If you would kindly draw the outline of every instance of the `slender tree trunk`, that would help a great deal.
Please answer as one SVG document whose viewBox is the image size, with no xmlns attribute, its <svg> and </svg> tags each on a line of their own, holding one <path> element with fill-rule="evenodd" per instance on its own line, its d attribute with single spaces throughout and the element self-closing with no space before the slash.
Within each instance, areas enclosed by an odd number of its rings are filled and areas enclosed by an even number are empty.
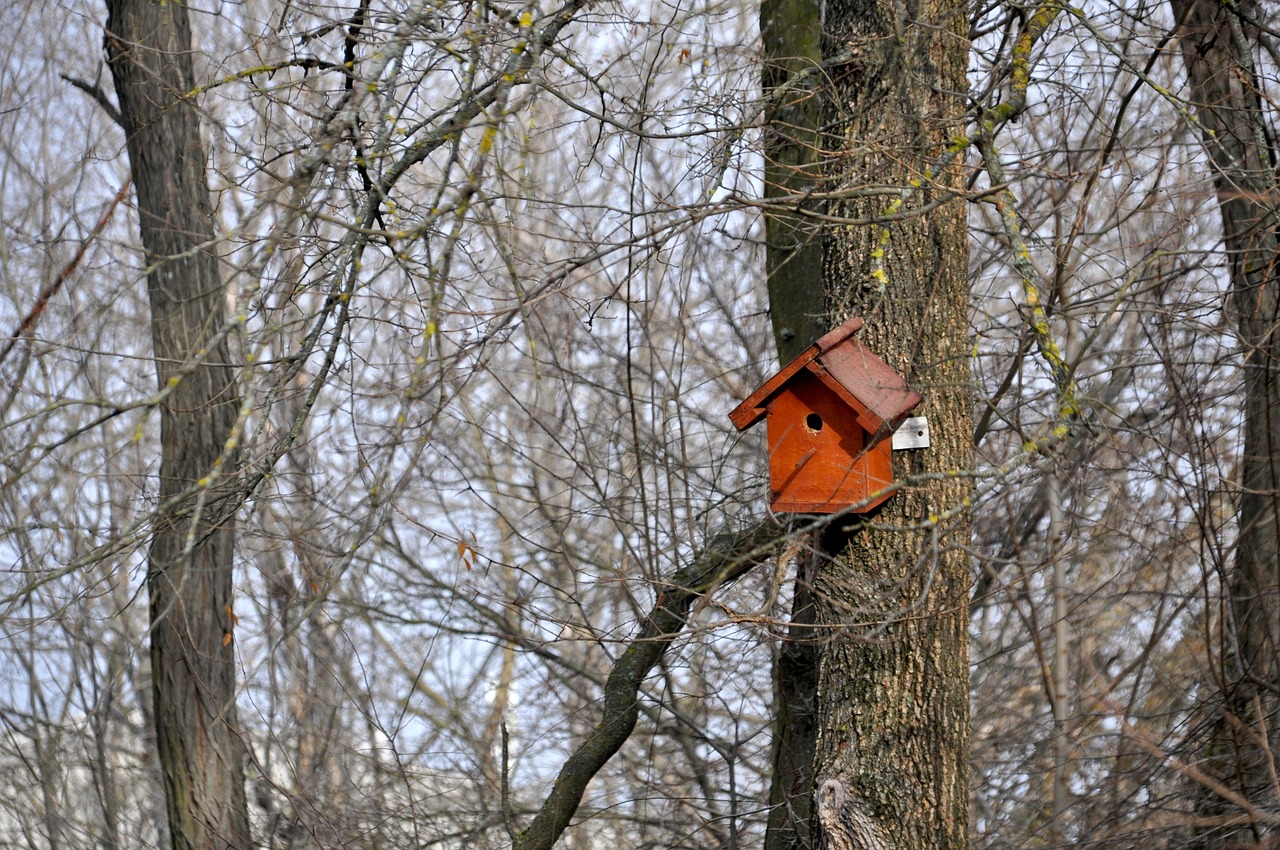
<svg viewBox="0 0 1280 850">
<path fill-rule="evenodd" d="M 790 361 L 827 330 L 823 292 L 821 227 L 802 213 L 820 207 L 810 196 L 821 184 L 823 156 L 819 141 L 825 90 L 822 70 L 820 0 L 761 0 L 760 23 L 764 52 L 761 83 L 769 104 L 765 142 L 765 199 L 777 205 L 765 217 L 766 239 L 766 268 L 772 325 L 782 365 Z"/>
<path fill-rule="evenodd" d="M 811 196 L 822 186 L 823 156 L 820 131 L 826 100 L 830 95 L 822 65 L 820 0 L 761 0 L 760 25 L 763 47 L 762 88 L 768 104 L 764 147 L 764 198 L 775 205 L 764 216 L 766 235 L 766 275 L 772 324 L 780 365 L 786 365 L 828 329 L 823 268 L 822 227 L 803 213 L 822 208 Z M 811 589 L 819 544 L 814 534 L 814 549 L 799 557 L 790 626 L 780 648 L 773 675 L 776 716 L 765 850 L 794 850 L 811 845 L 812 762 L 817 733 L 816 710 L 819 652 L 814 625 L 814 605 Z"/>
<path fill-rule="evenodd" d="M 780 648 L 774 676 L 776 714 L 772 755 L 772 768 L 765 850 L 790 850 L 811 846 L 813 759 L 818 730 L 816 708 L 819 663 L 821 658 L 819 639 L 816 629 L 812 583 L 822 555 L 818 535 L 814 535 L 814 547 L 797 558 L 797 572 L 789 631 Z"/>
<path fill-rule="evenodd" d="M 196 528 L 197 497 L 180 498 L 219 469 L 239 408 L 225 338 L 214 335 L 225 323 L 224 293 L 212 244 L 214 229 L 198 115 L 190 95 L 194 88 L 188 15 L 184 3 L 143 0 L 109 0 L 105 42 L 126 133 L 146 257 L 154 354 L 160 386 L 169 390 L 161 409 L 160 510 L 151 546 L 148 578 L 151 618 L 151 654 L 155 721 L 172 844 L 177 850 L 249 847 L 249 832 L 243 777 L 244 748 L 236 730 L 232 598 L 233 519 L 214 498 L 199 504 Z"/>
<path fill-rule="evenodd" d="M 1070 785 L 1071 741 L 1068 728 L 1071 700 L 1070 639 L 1068 617 L 1068 600 L 1069 586 L 1066 557 L 1062 550 L 1064 539 L 1064 523 L 1062 501 L 1063 482 L 1056 472 L 1048 482 L 1049 517 L 1048 552 L 1052 563 L 1053 620 L 1054 626 L 1052 708 L 1054 720 L 1054 755 L 1052 836 L 1055 842 L 1065 845 L 1067 840 L 1067 812 L 1070 806 Z"/>
<path fill-rule="evenodd" d="M 1280 484 L 1276 461 L 1280 452 L 1280 339 L 1276 335 L 1280 304 L 1277 294 L 1277 228 L 1280 224 L 1280 204 L 1276 203 L 1275 152 L 1261 107 L 1257 75 L 1251 53 L 1253 37 L 1248 21 L 1261 12 L 1254 3 L 1171 0 L 1172 11 L 1182 26 L 1181 50 L 1190 83 L 1194 110 L 1214 169 L 1230 277 L 1231 306 L 1244 349 L 1244 445 L 1240 468 L 1239 533 L 1222 621 L 1221 709 L 1203 764 L 1210 775 L 1252 802 L 1275 808 L 1274 753 L 1280 751 L 1280 590 Z M 1198 833 L 1201 847 L 1253 846 L 1264 838 L 1262 825 L 1246 823 Z M 1216 794 L 1201 792 L 1203 815 L 1242 814 L 1228 809 Z"/>
</svg>

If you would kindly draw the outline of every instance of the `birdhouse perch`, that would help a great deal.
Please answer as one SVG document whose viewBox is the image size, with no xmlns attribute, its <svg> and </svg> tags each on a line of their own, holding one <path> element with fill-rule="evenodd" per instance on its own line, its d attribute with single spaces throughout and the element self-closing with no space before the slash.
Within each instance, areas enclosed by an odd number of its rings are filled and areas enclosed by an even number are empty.
<svg viewBox="0 0 1280 850">
<path fill-rule="evenodd" d="M 923 398 L 895 370 L 869 350 L 855 335 L 865 324 L 855 316 L 819 339 L 761 386 L 729 414 L 740 432 L 766 418 L 772 507 L 775 512 L 832 513 L 858 504 L 857 512 L 867 512 L 893 495 L 885 490 L 893 483 L 890 435 Z"/>
</svg>

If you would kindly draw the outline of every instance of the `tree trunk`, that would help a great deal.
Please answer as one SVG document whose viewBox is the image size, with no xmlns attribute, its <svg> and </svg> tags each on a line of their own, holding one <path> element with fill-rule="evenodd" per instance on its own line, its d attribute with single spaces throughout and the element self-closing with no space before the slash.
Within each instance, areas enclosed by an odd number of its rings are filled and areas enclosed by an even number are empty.
<svg viewBox="0 0 1280 850">
<path fill-rule="evenodd" d="M 817 645 L 784 647 L 777 674 L 778 722 L 767 846 L 771 850 L 819 846 L 837 850 L 869 848 L 961 848 L 967 844 L 969 740 L 967 606 L 969 579 L 967 525 L 938 522 L 940 512 L 963 505 L 970 488 L 959 476 L 940 476 L 934 484 L 900 492 L 865 521 L 846 518 L 821 537 L 810 601 L 805 577 L 799 578 L 793 635 L 811 615 L 822 628 Z M 816 9 L 776 1 L 761 8 L 766 59 L 765 88 L 779 104 L 767 142 L 766 193 L 797 194 L 813 188 L 819 149 L 837 153 L 825 166 L 828 189 L 884 187 L 879 196 L 830 203 L 825 211 L 861 221 L 922 206 L 959 184 L 957 168 L 932 173 L 950 138 L 964 133 L 967 13 L 964 4 L 950 0 L 908 6 L 879 0 L 830 0 L 819 28 Z M 924 393 L 926 400 L 914 413 L 931 417 L 932 447 L 895 454 L 895 477 L 972 468 L 966 210 L 958 201 L 887 226 L 827 227 L 818 243 L 822 256 L 820 332 L 853 314 L 867 319 L 866 343 Z M 816 335 L 811 328 L 798 342 L 788 336 L 810 304 L 812 242 L 793 235 L 806 232 L 798 219 L 776 212 L 767 219 L 771 308 L 781 359 L 785 362 Z M 821 30 L 825 65 L 817 91 L 831 135 L 810 143 L 813 101 L 803 99 L 803 76 L 813 63 L 808 33 Z"/>
<path fill-rule="evenodd" d="M 821 651 L 815 629 L 815 615 L 812 588 L 815 572 L 820 566 L 820 543 L 816 543 L 798 557 L 790 627 L 780 648 L 774 672 L 774 697 L 776 714 L 771 759 L 772 768 L 765 850 L 792 850 L 811 846 L 813 758 L 817 735 L 816 699 Z"/>
<path fill-rule="evenodd" d="M 189 24 L 185 4 L 142 0 L 109 0 L 105 41 L 127 139 L 137 195 L 142 240 L 146 256 L 154 354 L 160 387 L 168 392 L 161 407 L 160 509 L 151 545 L 147 585 L 150 598 L 152 678 L 158 748 L 164 780 L 172 846 L 178 850 L 249 847 L 249 831 L 243 777 L 244 749 L 236 730 L 232 598 L 233 519 L 215 498 L 200 502 L 194 493 L 231 460 L 224 456 L 239 409 L 225 337 L 217 334 L 225 325 L 224 293 L 212 244 L 214 229 L 198 115 L 189 96 L 194 90 Z"/>
<path fill-rule="evenodd" d="M 827 330 L 823 292 L 821 227 L 802 213 L 819 208 L 810 195 L 821 185 L 822 153 L 819 142 L 824 96 L 819 0 L 761 0 L 760 23 L 763 46 L 762 86 L 768 101 L 765 164 L 764 198 L 777 206 L 765 215 L 766 241 L 766 269 L 771 318 L 780 361 L 786 365 Z"/>
<path fill-rule="evenodd" d="M 934 474 L 932 483 L 902 490 L 874 514 L 850 520 L 815 581 L 816 612 L 827 639 L 819 674 L 814 808 L 816 829 L 827 848 L 961 848 L 967 846 L 969 737 L 967 603 L 970 578 L 967 519 L 947 523 L 942 513 L 964 505 L 970 492 L 967 479 L 946 472 L 972 469 L 972 397 L 969 352 L 966 208 L 958 201 L 884 225 L 836 227 L 826 230 L 824 272 L 832 322 L 857 314 L 867 320 L 864 341 L 926 396 L 913 414 L 930 417 L 932 446 L 894 453 L 894 479 Z M 829 148 L 844 152 L 833 188 L 887 186 L 889 194 L 832 203 L 831 211 L 857 221 L 921 207 L 960 185 L 959 168 L 932 173 L 949 140 L 965 131 L 966 4 L 949 0 L 904 4 L 880 0 L 830 0 L 826 6 L 824 53 L 850 60 L 829 70 L 834 91 Z"/>
<path fill-rule="evenodd" d="M 822 208 L 811 196 L 822 186 L 823 159 L 820 130 L 826 100 L 830 95 L 823 70 L 820 0 L 761 0 L 760 27 L 763 47 L 762 86 L 767 105 L 764 145 L 764 198 L 772 204 L 764 216 L 766 235 L 766 275 L 771 319 L 780 365 L 786 365 L 828 329 L 823 268 L 822 228 L 816 220 L 806 219 L 804 213 Z M 798 558 L 790 627 L 780 647 L 773 674 L 775 718 L 765 850 L 794 850 L 811 845 L 813 754 L 817 736 L 816 713 L 819 649 L 815 640 L 812 580 L 818 566 L 815 533 L 812 548 Z"/>
<path fill-rule="evenodd" d="M 1263 116 L 1248 24 L 1260 12 L 1252 3 L 1246 10 L 1236 3 L 1199 0 L 1171 0 L 1172 11 L 1181 25 L 1181 51 L 1190 82 L 1193 106 L 1213 167 L 1228 262 L 1232 310 L 1244 352 L 1244 447 L 1240 465 L 1239 530 L 1222 627 L 1221 709 L 1202 765 L 1210 775 L 1254 803 L 1274 804 L 1273 754 L 1280 745 L 1280 702 L 1276 696 L 1280 681 L 1280 506 L 1277 463 L 1280 438 L 1280 342 L 1275 333 L 1280 314 L 1280 300 L 1277 296 L 1277 229 L 1280 213 L 1275 196 L 1275 150 Z M 1198 832 L 1202 847 L 1253 846 L 1264 838 L 1261 824 L 1247 823 Z M 1201 813 L 1211 817 L 1241 814 L 1215 794 L 1201 790 Z"/>
</svg>

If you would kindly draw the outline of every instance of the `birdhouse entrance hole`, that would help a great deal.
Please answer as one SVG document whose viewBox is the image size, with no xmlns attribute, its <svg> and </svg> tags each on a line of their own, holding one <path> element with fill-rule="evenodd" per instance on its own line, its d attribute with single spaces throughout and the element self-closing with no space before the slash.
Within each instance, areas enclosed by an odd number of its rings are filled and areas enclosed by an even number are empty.
<svg viewBox="0 0 1280 850">
<path fill-rule="evenodd" d="M 816 413 L 809 413 L 806 417 L 806 425 L 810 431 L 817 432 L 821 431 L 823 427 L 823 421 L 820 415 Z"/>
</svg>

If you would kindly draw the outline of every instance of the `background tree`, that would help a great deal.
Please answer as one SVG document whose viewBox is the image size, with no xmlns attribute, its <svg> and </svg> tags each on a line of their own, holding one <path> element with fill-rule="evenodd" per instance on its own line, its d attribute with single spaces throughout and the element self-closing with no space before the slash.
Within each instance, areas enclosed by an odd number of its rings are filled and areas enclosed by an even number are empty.
<svg viewBox="0 0 1280 850">
<path fill-rule="evenodd" d="M 1274 823 L 1264 823 L 1256 804 L 1274 812 L 1275 756 L 1278 741 L 1276 688 L 1280 681 L 1280 599 L 1280 482 L 1276 474 L 1280 395 L 1275 366 L 1278 313 L 1276 264 L 1280 257 L 1277 235 L 1280 211 L 1274 200 L 1277 164 L 1273 138 L 1264 115 L 1264 93 L 1253 55 L 1261 6 L 1229 5 L 1211 9 L 1203 3 L 1172 2 L 1171 7 L 1180 28 L 1180 47 L 1190 84 L 1192 106 L 1212 169 L 1220 207 L 1231 311 L 1243 349 L 1243 444 L 1239 470 L 1238 534 L 1220 613 L 1219 664 L 1207 684 L 1209 693 L 1220 693 L 1220 704 L 1206 703 L 1214 729 L 1202 767 L 1211 779 L 1224 783 L 1226 791 L 1202 790 L 1208 814 L 1225 817 L 1224 830 L 1206 828 L 1202 846 L 1264 844 L 1274 832 Z"/>
<path fill-rule="evenodd" d="M 161 6 L 127 1 L 109 3 L 105 39 L 136 189 L 151 313 L 151 339 L 159 389 L 160 426 L 159 507 L 153 519 L 146 584 L 150 603 L 152 708 L 173 848 L 249 847 L 251 841 L 244 787 L 242 739 L 236 725 L 236 674 L 231 638 L 234 625 L 232 602 L 235 501 L 228 511 L 218 478 L 236 464 L 238 404 L 226 336 L 228 330 L 218 258 L 212 249 L 215 228 L 206 182 L 206 162 L 197 113 L 186 96 L 195 89 L 187 9 L 178 3 Z"/>
</svg>

